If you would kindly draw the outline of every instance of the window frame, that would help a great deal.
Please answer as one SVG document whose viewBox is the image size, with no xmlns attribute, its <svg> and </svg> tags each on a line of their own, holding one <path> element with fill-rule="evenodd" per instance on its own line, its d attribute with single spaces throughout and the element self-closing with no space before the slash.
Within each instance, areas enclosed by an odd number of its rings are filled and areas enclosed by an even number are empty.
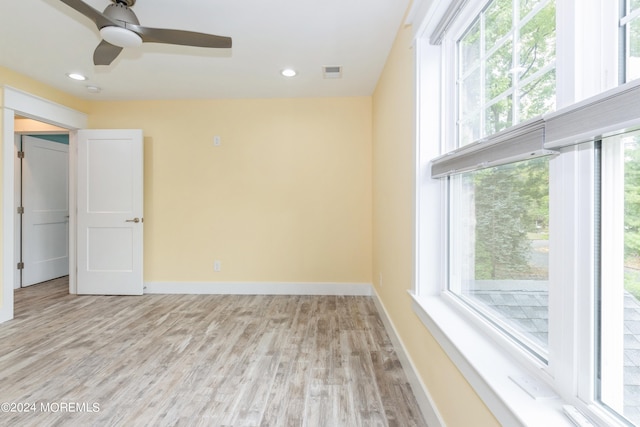
<svg viewBox="0 0 640 427">
<path fill-rule="evenodd" d="M 453 297 L 446 289 L 448 243 L 446 226 L 448 195 L 445 180 L 430 178 L 431 159 L 455 149 L 457 112 L 455 104 L 445 101 L 455 99 L 455 54 L 446 53 L 455 50 L 455 37 L 444 37 L 441 44 L 431 44 L 428 40 L 447 12 L 448 1 L 435 0 L 430 8 L 417 1 L 408 20 L 414 24 L 416 64 L 416 198 L 415 285 L 411 295 L 415 312 L 499 421 L 505 425 L 560 423 L 555 425 L 573 425 L 562 413 L 562 405 L 572 405 L 601 425 L 618 425 L 620 420 L 593 401 L 596 386 L 593 380 L 596 364 L 595 349 L 594 264 L 594 196 L 593 192 L 595 164 L 592 142 L 562 146 L 559 155 L 550 161 L 550 180 L 559 183 L 550 186 L 550 249 L 554 256 L 550 258 L 550 283 L 563 282 L 558 291 L 549 293 L 549 364 L 545 365 L 517 346 Z M 617 44 L 619 15 L 604 12 L 606 0 L 556 0 L 557 25 L 556 30 L 557 43 L 556 82 L 570 82 L 558 85 L 555 102 L 559 110 L 618 85 L 617 50 L 608 48 L 612 42 Z M 486 1 L 468 0 L 467 7 L 457 12 L 447 32 L 463 31 L 486 5 Z M 559 394 L 559 399 L 534 400 L 515 383 L 520 380 Z M 576 34 L 581 34 L 584 45 L 594 44 L 588 54 L 576 48 Z"/>
</svg>

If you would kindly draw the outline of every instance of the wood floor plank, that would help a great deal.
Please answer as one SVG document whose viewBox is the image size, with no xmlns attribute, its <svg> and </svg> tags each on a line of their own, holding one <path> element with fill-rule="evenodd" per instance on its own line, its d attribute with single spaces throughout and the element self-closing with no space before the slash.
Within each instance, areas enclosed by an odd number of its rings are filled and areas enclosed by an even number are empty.
<svg viewBox="0 0 640 427">
<path fill-rule="evenodd" d="M 29 413 L 0 413 L 0 425 L 41 426 L 181 426 L 361 426 L 426 426 L 392 345 L 370 297 L 321 296 L 146 295 L 137 297 L 77 296 L 68 294 L 68 283 L 65 278 L 15 291 L 15 319 L 0 326 L 0 402 L 36 403 L 38 411 Z M 60 410 L 59 405 L 85 405 L 81 411 Z M 86 411 L 87 406 L 96 404 L 100 411 Z"/>
</svg>

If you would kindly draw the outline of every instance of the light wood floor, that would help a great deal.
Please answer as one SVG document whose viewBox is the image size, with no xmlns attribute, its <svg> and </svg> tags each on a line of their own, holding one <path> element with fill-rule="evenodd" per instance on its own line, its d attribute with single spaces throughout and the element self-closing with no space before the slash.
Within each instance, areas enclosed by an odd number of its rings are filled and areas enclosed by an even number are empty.
<svg viewBox="0 0 640 427">
<path fill-rule="evenodd" d="M 426 425 L 371 297 L 301 296 L 250 296 L 148 295 L 138 297 L 82 296 L 69 295 L 66 279 L 59 280 L 15 291 L 15 319 L 0 325 L 0 403 L 35 404 L 36 413 L 0 413 L 0 425 L 25 426 L 195 425 L 212 426 L 421 426 Z"/>
</svg>

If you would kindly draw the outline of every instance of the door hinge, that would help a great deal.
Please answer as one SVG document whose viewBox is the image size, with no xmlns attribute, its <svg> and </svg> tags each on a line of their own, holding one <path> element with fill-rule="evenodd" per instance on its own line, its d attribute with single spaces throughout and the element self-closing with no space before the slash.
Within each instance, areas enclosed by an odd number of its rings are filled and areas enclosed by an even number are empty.
<svg viewBox="0 0 640 427">
<path fill-rule="evenodd" d="M 19 270 L 23 270 L 24 268 L 24 264 L 23 262 L 19 262 L 18 264 L 17 262 L 17 269 Z"/>
<path fill-rule="evenodd" d="M 26 156 L 25 155 L 24 151 L 18 151 L 17 156 L 18 154 L 18 158 L 22 159 Z"/>
<path fill-rule="evenodd" d="M 24 214 L 24 207 L 21 206 L 17 208 L 17 213 L 20 214 Z"/>
</svg>

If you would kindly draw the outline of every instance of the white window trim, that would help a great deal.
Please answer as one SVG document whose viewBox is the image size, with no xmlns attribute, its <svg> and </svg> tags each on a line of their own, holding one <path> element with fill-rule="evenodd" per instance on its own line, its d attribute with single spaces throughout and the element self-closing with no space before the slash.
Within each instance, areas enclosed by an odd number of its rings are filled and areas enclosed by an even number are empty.
<svg viewBox="0 0 640 427">
<path fill-rule="evenodd" d="M 512 355 L 498 349 L 495 342 L 477 323 L 477 315 L 473 321 L 469 319 L 473 314 L 469 313 L 469 317 L 461 315 L 459 311 L 461 307 L 446 294 L 439 296 L 420 296 L 410 293 L 413 299 L 413 310 L 429 330 L 436 340 L 500 423 L 505 426 L 534 425 L 572 426 L 571 422 L 562 415 L 563 400 L 557 399 L 534 400 L 510 378 L 527 378 L 541 388 L 546 386 L 522 366 Z"/>
<path fill-rule="evenodd" d="M 451 149 L 446 142 L 454 139 L 449 134 L 455 127 L 455 108 L 433 100 L 451 99 L 450 86 L 442 83 L 444 78 L 456 78 L 451 66 L 443 60 L 442 49 L 446 48 L 446 38 L 441 45 L 430 45 L 427 38 L 446 10 L 447 0 L 416 1 L 408 21 L 414 24 L 417 86 L 416 202 L 415 287 L 411 293 L 415 312 L 502 425 L 574 425 L 563 413 L 563 405 L 571 405 L 588 415 L 595 424 L 605 426 L 622 425 L 619 420 L 597 405 L 589 404 L 596 385 L 584 378 L 592 378 L 596 361 L 592 353 L 594 328 L 576 328 L 577 324 L 594 325 L 593 296 L 577 290 L 580 283 L 594 283 L 593 268 L 584 268 L 586 263 L 593 267 L 593 235 L 586 235 L 580 231 L 593 226 L 593 212 L 584 206 L 593 206 L 593 195 L 589 190 L 589 180 L 593 180 L 593 154 L 587 145 L 560 148 L 563 154 L 552 160 L 549 172 L 566 180 L 565 184 L 551 188 L 550 198 L 554 208 L 563 210 L 564 223 L 554 223 L 550 245 L 555 257 L 550 260 L 550 269 L 555 270 L 556 280 L 564 281 L 561 294 L 550 295 L 550 307 L 555 306 L 551 315 L 574 319 L 570 322 L 559 322 L 552 317 L 549 322 L 561 325 L 550 330 L 550 363 L 547 367 L 522 350 L 504 343 L 505 337 L 478 321 L 478 317 L 445 292 L 447 241 L 445 226 L 447 199 L 446 186 L 443 181 L 430 178 L 429 164 L 432 159 Z M 616 61 L 607 61 L 607 57 L 615 54 L 602 47 L 616 35 L 593 24 L 605 7 L 600 0 L 558 0 L 556 4 L 560 23 L 557 32 L 559 38 L 574 37 L 586 28 L 602 60 L 594 60 L 592 53 L 576 52 L 571 44 L 559 42 L 557 72 L 571 74 L 577 69 L 588 70 L 570 86 L 560 88 L 557 93 L 557 107 L 565 106 L 617 85 Z M 542 387 L 551 386 L 562 397 L 554 399 L 534 399 L 511 379 L 524 377 Z M 587 182 L 575 191 L 575 182 Z M 566 270 L 565 265 L 583 266 Z"/>
<path fill-rule="evenodd" d="M 608 332 L 602 335 L 600 347 L 606 350 L 602 357 L 601 369 L 602 373 L 602 395 L 606 397 L 606 403 L 615 410 L 624 412 L 624 366 L 618 362 L 624 359 L 624 272 L 623 268 L 624 264 L 624 234 L 616 231 L 624 227 L 624 148 L 620 142 L 621 135 L 609 137 L 617 141 L 602 142 L 602 206 L 607 206 L 602 211 L 601 224 L 603 237 L 601 255 L 601 266 L 602 276 L 607 281 L 601 284 L 602 329 Z"/>
</svg>

